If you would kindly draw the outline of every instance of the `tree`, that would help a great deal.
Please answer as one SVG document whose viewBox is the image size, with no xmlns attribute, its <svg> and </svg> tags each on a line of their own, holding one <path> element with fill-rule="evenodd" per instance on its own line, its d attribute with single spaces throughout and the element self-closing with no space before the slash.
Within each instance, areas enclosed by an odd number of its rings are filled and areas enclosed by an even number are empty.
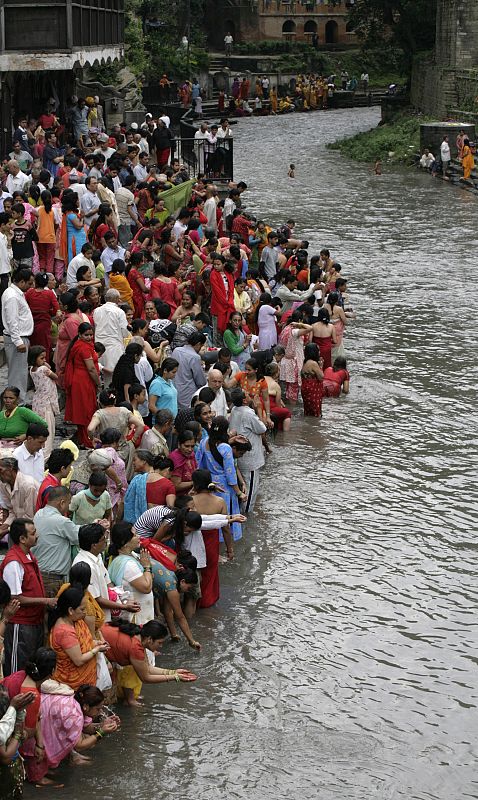
<svg viewBox="0 0 478 800">
<path fill-rule="evenodd" d="M 419 52 L 432 49 L 435 43 L 437 0 L 355 0 L 355 5 L 351 8 L 349 19 L 362 43 L 364 50 L 390 46 L 399 48 L 403 55 L 403 63 L 407 71 L 411 71 L 411 66 L 414 55 Z"/>
</svg>

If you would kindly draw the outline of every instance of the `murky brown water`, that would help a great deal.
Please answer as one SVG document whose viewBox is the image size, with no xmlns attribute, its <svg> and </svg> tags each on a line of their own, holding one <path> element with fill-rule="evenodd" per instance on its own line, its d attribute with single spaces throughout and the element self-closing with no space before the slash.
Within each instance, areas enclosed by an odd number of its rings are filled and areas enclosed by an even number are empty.
<svg viewBox="0 0 478 800">
<path fill-rule="evenodd" d="M 350 397 L 327 403 L 322 421 L 296 419 L 287 446 L 277 446 L 267 465 L 258 515 L 237 552 L 237 562 L 222 569 L 222 598 L 217 608 L 200 613 L 194 626 L 204 652 L 196 657 L 185 645 L 165 647 L 163 665 L 183 664 L 197 671 L 201 678 L 194 686 L 168 686 L 146 691 L 148 706 L 137 713 L 123 712 L 123 733 L 98 745 L 92 769 L 68 771 L 69 798 L 195 798 L 199 800 L 275 800 L 292 797 L 304 800 L 454 800 L 478 797 L 476 770 L 478 641 L 476 560 L 477 500 L 474 492 L 477 474 L 475 398 L 477 317 L 473 310 L 477 286 L 478 207 L 476 198 L 412 171 L 394 171 L 377 178 L 366 168 L 325 150 L 324 142 L 377 123 L 377 111 L 367 109 L 242 122 L 236 128 L 236 175 L 249 181 L 248 206 L 276 224 L 293 215 L 313 254 L 326 244 L 342 263 L 359 317 L 347 334 L 346 348 L 352 377 Z M 285 178 L 290 161 L 297 165 L 295 182 Z"/>
</svg>

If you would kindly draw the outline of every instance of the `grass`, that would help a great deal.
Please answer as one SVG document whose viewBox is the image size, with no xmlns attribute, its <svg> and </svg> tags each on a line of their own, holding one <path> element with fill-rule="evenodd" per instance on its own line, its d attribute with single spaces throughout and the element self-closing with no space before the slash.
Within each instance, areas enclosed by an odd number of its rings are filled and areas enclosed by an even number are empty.
<svg viewBox="0 0 478 800">
<path fill-rule="evenodd" d="M 397 116 L 394 121 L 380 126 L 370 131 L 337 141 L 328 145 L 329 149 L 339 150 L 342 154 L 356 161 L 373 163 L 378 159 L 391 163 L 413 164 L 415 160 L 415 154 L 420 151 L 420 124 L 432 120 L 432 118 L 416 114 L 407 113 Z"/>
</svg>

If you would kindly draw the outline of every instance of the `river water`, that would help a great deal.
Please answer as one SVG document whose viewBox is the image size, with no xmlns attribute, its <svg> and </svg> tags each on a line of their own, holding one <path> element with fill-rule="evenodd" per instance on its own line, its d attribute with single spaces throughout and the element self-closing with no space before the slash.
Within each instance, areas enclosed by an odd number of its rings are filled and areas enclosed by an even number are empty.
<svg viewBox="0 0 478 800">
<path fill-rule="evenodd" d="M 267 800 L 296 797 L 306 800 L 445 800 L 478 797 L 477 761 L 478 641 L 476 564 L 477 474 L 475 401 L 477 317 L 472 311 L 477 285 L 478 206 L 474 196 L 414 171 L 385 169 L 383 177 L 372 176 L 370 167 L 349 162 L 324 146 L 344 133 L 372 128 L 379 119 L 375 108 L 242 121 L 234 128 L 236 175 L 251 187 L 243 199 L 250 210 L 276 224 L 294 216 L 299 234 L 311 241 L 311 255 L 326 245 L 342 264 L 357 317 L 345 337 L 352 391 L 347 398 L 326 401 L 322 420 L 304 420 L 297 410 L 290 436 L 275 447 L 266 467 L 258 511 L 233 564 L 222 567 L 220 604 L 199 614 L 193 626 L 204 652 L 197 657 L 184 645 L 165 645 L 162 665 L 187 665 L 201 676 L 196 684 L 147 689 L 147 706 L 138 712 L 123 711 L 123 733 L 100 743 L 91 768 L 66 773 L 71 799 L 120 797 Z M 296 180 L 286 178 L 289 162 L 296 163 Z"/>
</svg>

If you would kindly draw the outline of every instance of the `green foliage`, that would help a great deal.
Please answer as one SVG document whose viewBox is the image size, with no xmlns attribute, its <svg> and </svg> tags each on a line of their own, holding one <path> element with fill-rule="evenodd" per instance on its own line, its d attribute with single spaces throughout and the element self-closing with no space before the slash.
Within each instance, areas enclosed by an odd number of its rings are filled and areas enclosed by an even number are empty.
<svg viewBox="0 0 478 800">
<path fill-rule="evenodd" d="M 140 4 L 139 0 L 126 0 L 125 7 L 126 16 L 125 29 L 125 53 L 126 63 L 137 76 L 141 76 L 145 71 L 148 62 L 144 39 L 142 21 L 137 15 Z"/>
<path fill-rule="evenodd" d="M 313 53 L 317 51 L 307 42 L 289 42 L 282 40 L 267 40 L 256 42 L 243 43 L 234 45 L 234 53 L 241 55 L 255 54 L 260 54 L 277 55 L 285 53 Z"/>
<path fill-rule="evenodd" d="M 350 11 L 349 20 L 362 42 L 364 52 L 371 50 L 385 50 L 390 47 L 395 48 L 400 53 L 402 70 L 410 74 L 414 55 L 418 52 L 432 49 L 435 42 L 435 27 L 437 0 L 356 0 Z"/>
<path fill-rule="evenodd" d="M 414 162 L 416 153 L 420 152 L 420 124 L 431 119 L 421 115 L 401 114 L 393 122 L 380 126 L 370 131 L 337 141 L 329 145 L 329 149 L 334 149 L 358 162 L 374 162 L 378 159 L 394 163 L 403 163 L 410 164 Z"/>
<path fill-rule="evenodd" d="M 199 69 L 207 69 L 209 61 L 205 46 L 206 41 L 204 32 L 197 21 L 202 21 L 204 14 L 204 0 L 125 0 L 126 19 L 125 40 L 127 65 L 138 75 L 144 75 L 148 78 L 157 79 L 158 75 L 166 72 L 170 78 L 181 80 L 191 76 Z M 190 44 L 188 57 L 187 49 L 180 47 L 180 42 L 184 35 L 188 36 Z"/>
<path fill-rule="evenodd" d="M 351 78 L 354 74 L 357 80 L 364 71 L 369 72 L 369 88 L 386 88 L 392 83 L 400 84 L 405 82 L 405 77 L 400 67 L 401 63 L 401 53 L 395 48 L 390 47 L 386 49 L 354 51 L 327 54 L 328 66 L 326 70 L 327 74 L 339 74 L 343 68 L 348 72 Z"/>
</svg>

